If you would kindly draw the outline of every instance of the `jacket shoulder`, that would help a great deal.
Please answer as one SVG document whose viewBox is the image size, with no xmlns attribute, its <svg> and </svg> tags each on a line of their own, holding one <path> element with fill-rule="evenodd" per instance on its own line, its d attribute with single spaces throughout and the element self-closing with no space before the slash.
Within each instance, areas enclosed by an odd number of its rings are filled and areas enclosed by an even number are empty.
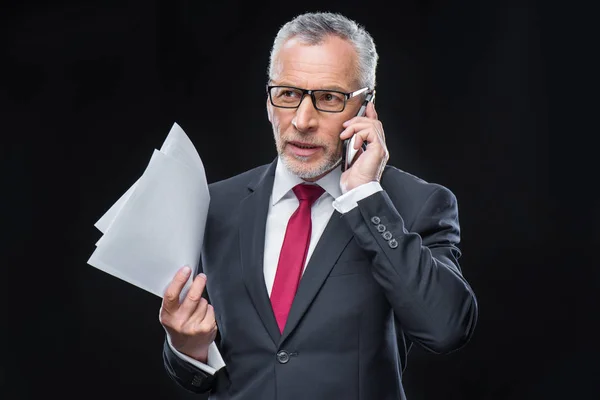
<svg viewBox="0 0 600 400">
<path fill-rule="evenodd" d="M 441 184 L 427 181 L 417 176 L 392 166 L 386 166 L 381 181 L 381 185 L 388 195 L 398 210 L 403 215 L 408 226 L 410 226 L 428 200 L 434 196 L 437 201 L 443 203 L 456 205 L 456 198 L 453 192 L 448 188 Z"/>
<path fill-rule="evenodd" d="M 390 189 L 393 191 L 409 192 L 413 196 L 428 196 L 437 191 L 445 193 L 454 196 L 450 189 L 440 183 L 429 182 L 422 178 L 393 166 L 386 166 L 382 178 L 382 185 L 386 190 Z"/>
<path fill-rule="evenodd" d="M 250 183 L 260 178 L 267 170 L 269 168 L 269 164 L 259 166 L 231 177 L 218 181 L 212 183 L 208 185 L 211 208 L 215 208 L 229 207 L 239 202 L 250 193 L 248 187 Z"/>
</svg>

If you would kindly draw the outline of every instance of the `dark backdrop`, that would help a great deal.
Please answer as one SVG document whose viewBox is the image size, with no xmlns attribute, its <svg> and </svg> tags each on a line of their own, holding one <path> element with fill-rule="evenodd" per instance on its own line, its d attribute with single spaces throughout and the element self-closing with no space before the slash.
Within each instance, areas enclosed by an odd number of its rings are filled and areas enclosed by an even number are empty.
<svg viewBox="0 0 600 400">
<path fill-rule="evenodd" d="M 163 371 L 161 356 L 163 332 L 157 318 L 160 299 L 85 264 L 100 234 L 92 225 L 142 173 L 154 148 L 159 148 L 174 121 L 180 124 L 191 138 L 203 160 L 210 183 L 271 161 L 275 156 L 271 129 L 266 117 L 264 88 L 270 45 L 279 26 L 298 13 L 310 10 L 340 11 L 362 23 L 373 35 L 379 51 L 377 110 L 385 128 L 391 164 L 453 190 L 458 198 L 463 233 L 461 266 L 479 298 L 480 320 L 470 345 L 449 356 L 437 356 L 412 348 L 404 383 L 410 400 L 453 399 L 596 399 L 599 393 L 596 340 L 598 268 L 592 253 L 599 240 L 594 222 L 598 219 L 593 136 L 598 132 L 592 104 L 582 100 L 580 92 L 594 97 L 588 77 L 595 41 L 586 41 L 594 29 L 584 21 L 590 10 L 532 2 L 476 1 L 449 2 L 411 0 L 393 4 L 376 1 L 286 2 L 198 1 L 110 1 L 14 2 L 2 9 L 2 157 L 3 245 L 2 286 L 5 294 L 0 378 L 9 400 L 76 395 L 83 398 L 191 399 Z"/>
</svg>

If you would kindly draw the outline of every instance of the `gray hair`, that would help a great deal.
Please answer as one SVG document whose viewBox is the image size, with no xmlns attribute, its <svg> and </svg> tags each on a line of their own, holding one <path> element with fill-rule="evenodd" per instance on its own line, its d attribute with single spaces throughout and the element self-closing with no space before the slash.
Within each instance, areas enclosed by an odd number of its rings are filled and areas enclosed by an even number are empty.
<svg viewBox="0 0 600 400">
<path fill-rule="evenodd" d="M 373 39 L 369 33 L 360 25 L 354 21 L 338 13 L 322 12 L 300 14 L 282 26 L 276 36 L 271 50 L 268 71 L 268 78 L 273 80 L 274 63 L 279 51 L 284 43 L 293 37 L 297 38 L 303 43 L 310 45 L 319 45 L 328 36 L 333 35 L 349 41 L 354 46 L 358 55 L 357 75 L 359 85 L 374 88 L 376 83 L 376 71 L 378 56 Z"/>
</svg>

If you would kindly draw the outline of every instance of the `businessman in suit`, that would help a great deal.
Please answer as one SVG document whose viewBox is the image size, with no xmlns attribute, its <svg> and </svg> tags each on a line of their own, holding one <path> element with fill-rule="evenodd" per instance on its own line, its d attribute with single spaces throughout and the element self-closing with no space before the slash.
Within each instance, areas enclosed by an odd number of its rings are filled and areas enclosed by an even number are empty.
<svg viewBox="0 0 600 400">
<path fill-rule="evenodd" d="M 365 116 L 356 116 L 367 94 L 373 93 L 378 56 L 372 38 L 361 26 L 337 13 L 308 13 L 295 18 L 280 29 L 271 52 L 266 103 L 268 118 L 272 125 L 278 156 L 273 162 L 209 186 L 211 198 L 199 271 L 188 291 L 180 301 L 180 294 L 191 272 L 182 267 L 165 292 L 159 318 L 167 333 L 163 353 L 166 371 L 181 386 L 193 392 L 208 394 L 211 399 L 292 400 L 368 399 L 387 400 L 406 399 L 401 380 L 410 346 L 414 343 L 434 353 L 446 354 L 463 347 L 472 336 L 478 315 L 476 298 L 458 265 L 460 233 L 457 200 L 450 190 L 387 165 L 388 155 L 383 128 L 372 103 L 368 103 Z M 342 141 L 347 139 L 356 134 L 358 155 L 350 169 L 341 172 Z"/>
</svg>

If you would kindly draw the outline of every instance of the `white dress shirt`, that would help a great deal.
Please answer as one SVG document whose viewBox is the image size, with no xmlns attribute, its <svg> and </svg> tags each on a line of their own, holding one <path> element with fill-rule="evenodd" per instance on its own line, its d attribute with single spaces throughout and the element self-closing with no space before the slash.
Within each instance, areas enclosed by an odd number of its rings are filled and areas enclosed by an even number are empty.
<svg viewBox="0 0 600 400">
<path fill-rule="evenodd" d="M 269 205 L 266 224 L 263 269 L 266 288 L 270 296 L 276 273 L 280 252 L 283 242 L 289 218 L 299 206 L 299 202 L 292 190 L 295 185 L 306 182 L 289 171 L 279 159 L 276 168 L 273 187 Z M 341 168 L 339 166 L 314 183 L 326 190 L 314 203 L 311 208 L 312 226 L 310 243 L 304 267 L 305 268 L 330 218 L 335 210 L 343 214 L 356 207 L 358 201 L 382 189 L 379 183 L 375 181 L 364 184 L 343 194 L 340 186 Z M 176 350 L 171 343 L 171 339 L 167 333 L 167 340 L 172 350 L 181 358 L 208 373 L 213 374 L 225 365 L 225 364 L 214 341 L 209 347 L 207 365 Z"/>
</svg>

